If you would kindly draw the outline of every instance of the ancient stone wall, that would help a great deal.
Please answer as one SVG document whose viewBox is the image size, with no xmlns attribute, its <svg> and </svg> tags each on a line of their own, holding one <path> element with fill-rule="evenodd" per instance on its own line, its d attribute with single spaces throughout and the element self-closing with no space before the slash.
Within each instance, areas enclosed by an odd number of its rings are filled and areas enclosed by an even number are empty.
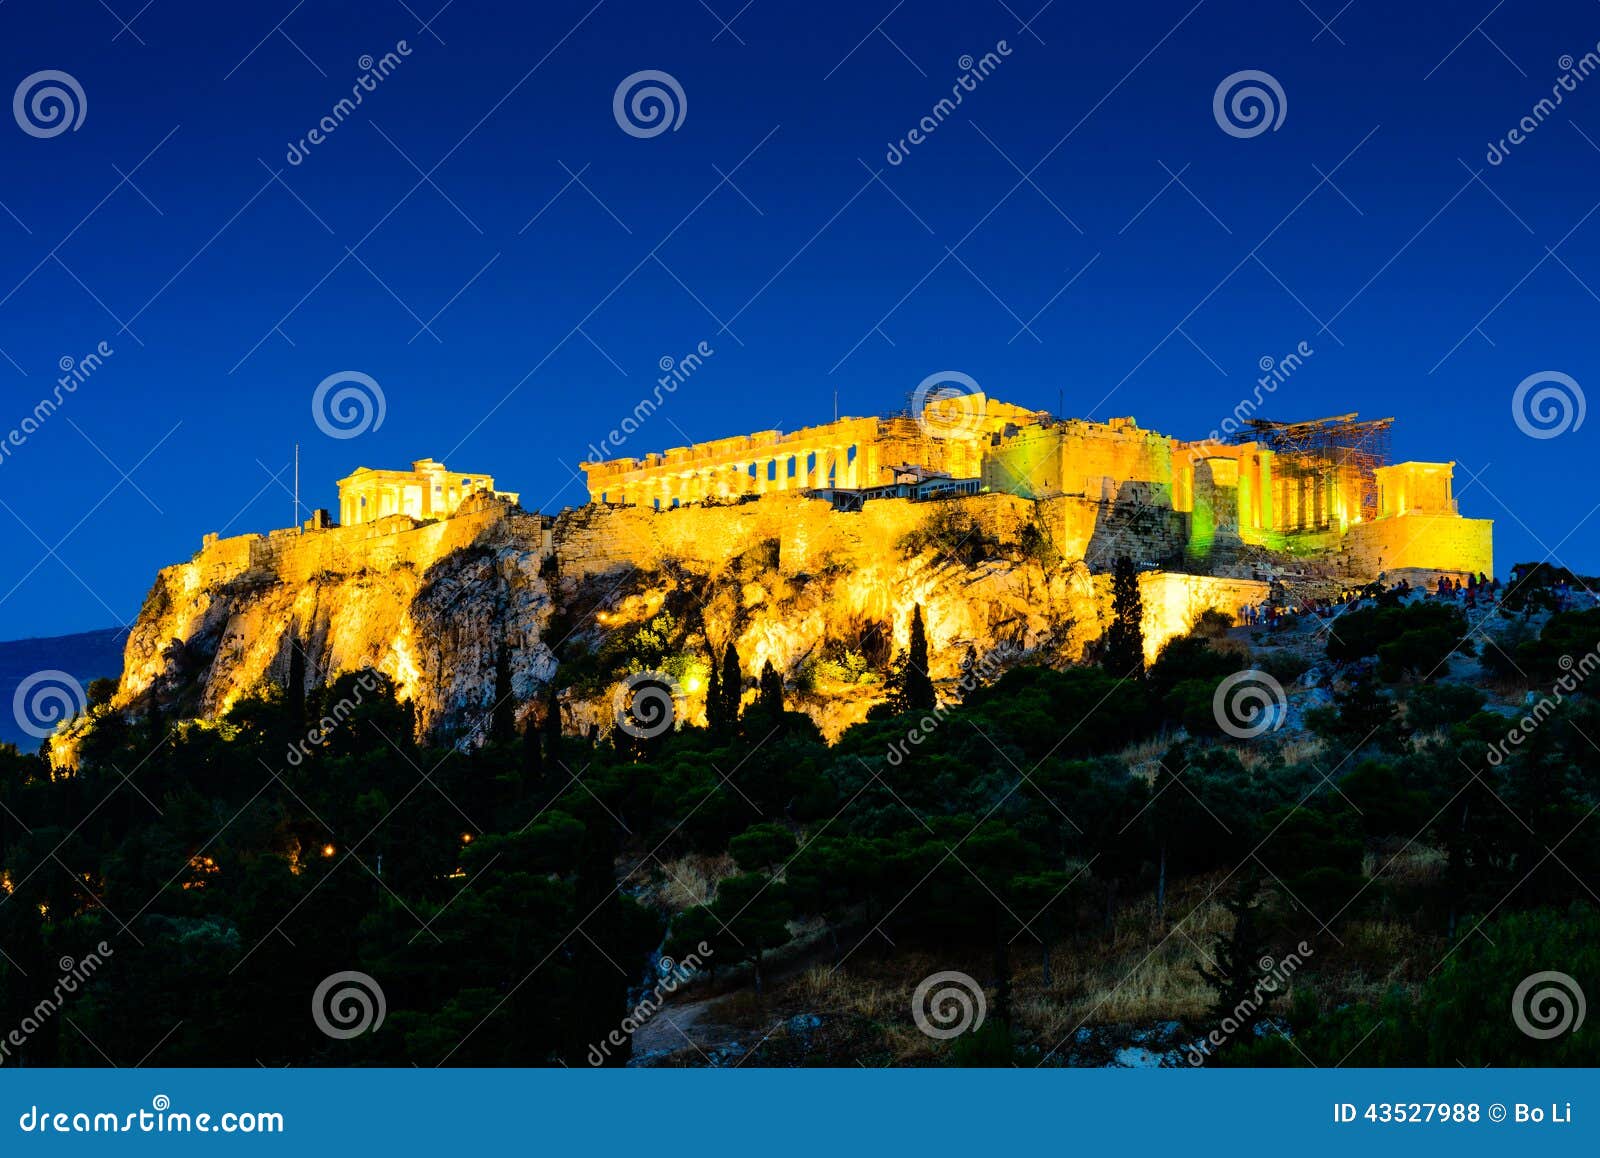
<svg viewBox="0 0 1600 1158">
<path fill-rule="evenodd" d="M 773 493 L 756 500 L 718 505 L 698 505 L 658 511 L 651 508 L 592 506 L 562 514 L 553 537 L 557 565 L 564 578 L 577 579 L 628 566 L 655 571 L 671 561 L 714 572 L 746 553 L 777 544 L 778 569 L 785 574 L 868 565 L 895 553 L 897 544 L 938 512 L 948 512 L 962 520 L 970 520 L 983 534 L 1007 543 L 1017 543 L 1023 526 L 1032 516 L 1032 505 L 1011 495 L 979 495 L 929 504 L 894 498 L 869 502 L 858 512 L 837 512 L 829 502 L 792 493 Z"/>
<path fill-rule="evenodd" d="M 1097 499 L 1112 497 L 1124 483 L 1144 483 L 1164 488 L 1169 506 L 1172 477 L 1172 440 L 1158 433 L 1141 429 L 1130 419 L 1115 419 L 1104 425 L 1075 419 L 1028 426 L 1000 433 L 985 458 L 982 475 L 986 488 L 1037 498 L 1061 494 L 1075 494 Z"/>
<path fill-rule="evenodd" d="M 1356 570 L 1374 578 L 1380 573 L 1410 569 L 1445 573 L 1470 572 L 1493 575 L 1492 520 L 1463 518 L 1448 514 L 1410 513 L 1352 525 L 1343 545 Z"/>
<path fill-rule="evenodd" d="M 1141 574 L 1139 581 L 1143 614 L 1142 624 L 1146 662 L 1152 662 L 1166 642 L 1189 631 L 1204 611 L 1213 609 L 1226 615 L 1236 623 L 1240 621 L 1240 610 L 1246 604 L 1259 604 L 1269 596 L 1270 583 L 1263 581 L 1163 572 Z"/>
<path fill-rule="evenodd" d="M 1040 518 L 1066 560 L 1086 560 L 1093 570 L 1109 570 L 1121 556 L 1141 565 L 1157 565 L 1173 559 L 1183 551 L 1186 533 L 1186 516 L 1161 503 L 1156 494 L 1140 489 L 1140 484 L 1128 484 L 1123 490 L 1126 501 L 1108 501 L 1080 496 L 1062 496 L 1039 501 Z"/>
<path fill-rule="evenodd" d="M 347 573 L 368 570 L 384 571 L 397 566 L 425 567 L 445 555 L 468 544 L 490 526 L 502 522 L 527 523 L 526 534 L 548 554 L 552 539 L 543 518 L 482 498 L 449 519 L 419 521 L 405 515 L 392 515 L 373 522 L 315 530 L 292 528 L 274 531 L 268 535 L 250 534 L 221 539 L 209 538 L 190 563 L 207 583 L 225 583 L 251 573 L 263 581 L 301 583 L 320 573 Z"/>
</svg>

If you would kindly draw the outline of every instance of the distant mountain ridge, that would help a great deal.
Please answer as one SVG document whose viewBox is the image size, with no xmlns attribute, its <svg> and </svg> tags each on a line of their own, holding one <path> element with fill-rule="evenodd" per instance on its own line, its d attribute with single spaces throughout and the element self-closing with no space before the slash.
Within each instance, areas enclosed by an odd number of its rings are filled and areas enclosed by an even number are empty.
<svg viewBox="0 0 1600 1158">
<path fill-rule="evenodd" d="M 84 687 L 93 679 L 105 677 L 115 680 L 120 678 L 127 632 L 126 628 L 107 628 L 70 635 L 0 642 L 0 742 L 14 743 L 24 751 L 35 751 L 41 741 L 20 727 L 14 708 L 14 697 L 21 682 L 39 671 L 57 670 L 67 672 Z"/>
</svg>

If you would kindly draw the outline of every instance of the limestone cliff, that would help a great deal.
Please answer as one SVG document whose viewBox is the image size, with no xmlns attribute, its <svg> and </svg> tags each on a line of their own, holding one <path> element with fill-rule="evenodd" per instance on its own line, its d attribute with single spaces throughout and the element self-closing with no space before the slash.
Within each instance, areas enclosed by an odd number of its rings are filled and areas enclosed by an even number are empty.
<svg viewBox="0 0 1600 1158">
<path fill-rule="evenodd" d="M 886 499 L 849 514 L 797 493 L 669 510 L 592 505 L 549 520 L 488 495 L 476 496 L 449 519 L 421 522 L 400 514 L 354 527 L 294 530 L 208 542 L 192 560 L 160 571 L 129 638 L 117 705 L 131 709 L 155 695 L 176 714 L 214 718 L 251 690 L 288 681 L 290 647 L 302 647 L 310 686 L 368 666 L 387 674 L 415 706 L 419 731 L 435 741 L 474 736 L 495 700 L 498 662 L 504 656 L 519 710 L 540 712 L 550 680 L 560 689 L 566 728 L 610 730 L 616 681 L 643 666 L 667 671 L 682 685 L 682 714 L 702 720 L 707 655 L 733 641 L 751 682 L 768 661 L 784 677 L 791 704 L 810 712 L 831 739 L 883 697 L 883 672 L 907 642 L 912 607 L 924 608 L 933 677 L 951 691 L 968 656 L 992 671 L 1018 660 L 1069 663 L 1101 634 L 1109 612 L 1108 579 L 1059 556 L 1033 502 L 1008 495 L 983 495 L 935 504 Z M 1150 652 L 1212 604 L 1228 611 L 1259 594 L 1260 584 L 1160 573 L 1143 577 Z"/>
<path fill-rule="evenodd" d="M 224 712 L 241 696 L 266 684 L 286 682 L 293 645 L 305 651 L 308 684 L 314 686 L 349 671 L 370 667 L 389 675 L 417 708 L 419 727 L 429 734 L 488 709 L 492 702 L 497 661 L 503 648 L 518 696 L 529 697 L 554 673 L 555 662 L 542 637 L 554 604 L 540 569 L 547 552 L 543 521 L 487 499 L 457 518 L 420 525 L 402 515 L 371 527 L 277 533 L 209 543 L 193 560 L 160 571 L 129 637 L 117 703 L 126 706 L 155 693 L 183 714 L 211 718 Z"/>
</svg>

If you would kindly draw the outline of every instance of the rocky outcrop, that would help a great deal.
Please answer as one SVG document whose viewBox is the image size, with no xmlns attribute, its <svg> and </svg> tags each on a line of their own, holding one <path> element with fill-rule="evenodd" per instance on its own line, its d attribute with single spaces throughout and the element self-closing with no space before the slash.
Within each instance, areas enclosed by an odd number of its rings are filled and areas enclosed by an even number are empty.
<svg viewBox="0 0 1600 1158">
<path fill-rule="evenodd" d="M 352 535 L 363 527 L 254 538 L 254 557 L 237 551 L 238 540 L 208 544 L 192 561 L 161 570 L 129 637 L 117 703 L 128 707 L 154 694 L 189 716 L 216 717 L 250 691 L 287 681 L 292 647 L 304 652 L 309 687 L 369 667 L 389 676 L 416 708 L 419 729 L 434 737 L 472 726 L 493 703 L 497 664 L 503 651 L 518 699 L 531 698 L 552 676 L 557 664 L 543 636 L 555 603 L 540 567 L 547 555 L 543 520 L 487 501 L 469 515 L 420 526 L 400 516 L 381 534 Z"/>
<path fill-rule="evenodd" d="M 304 649 L 308 687 L 366 667 L 386 673 L 415 707 L 419 732 L 436 741 L 471 735 L 492 707 L 502 657 L 521 712 L 542 712 L 547 686 L 557 683 L 567 729 L 611 728 L 616 681 L 642 666 L 665 670 L 680 684 L 682 715 L 703 720 L 708 655 L 734 642 L 751 682 L 769 661 L 784 678 L 793 704 L 811 713 L 827 736 L 835 736 L 884 696 L 884 668 L 907 644 L 913 606 L 923 608 L 933 677 L 951 691 L 974 656 L 992 673 L 1016 661 L 1063 663 L 1081 658 L 1109 618 L 1109 578 L 1052 554 L 1032 502 L 1007 495 L 984 495 L 934 504 L 887 499 L 846 514 L 821 501 L 791 493 L 666 511 L 592 505 L 549 520 L 488 496 L 477 497 L 449 519 L 422 523 L 402 515 L 354 527 L 286 531 L 208 542 L 192 560 L 160 571 L 129 638 L 116 705 L 132 709 L 154 695 L 177 714 L 212 718 L 252 691 L 288 680 L 292 647 Z M 1150 648 L 1186 627 L 1206 605 L 1231 610 L 1254 589 L 1200 576 L 1145 575 Z"/>
</svg>

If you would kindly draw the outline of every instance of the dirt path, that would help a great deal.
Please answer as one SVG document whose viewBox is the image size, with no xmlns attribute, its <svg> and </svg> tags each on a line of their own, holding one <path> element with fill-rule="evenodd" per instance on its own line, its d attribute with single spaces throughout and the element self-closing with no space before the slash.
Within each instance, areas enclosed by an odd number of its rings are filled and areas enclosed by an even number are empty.
<svg viewBox="0 0 1600 1158">
<path fill-rule="evenodd" d="M 706 997 L 665 1005 L 652 1018 L 637 1029 L 633 1036 L 633 1065 L 649 1065 L 680 1051 L 689 1050 L 697 1065 L 706 1064 L 701 1054 L 724 1049 L 743 1040 L 748 1033 L 717 1021 L 716 1008 L 728 995 L 716 994 Z"/>
</svg>

